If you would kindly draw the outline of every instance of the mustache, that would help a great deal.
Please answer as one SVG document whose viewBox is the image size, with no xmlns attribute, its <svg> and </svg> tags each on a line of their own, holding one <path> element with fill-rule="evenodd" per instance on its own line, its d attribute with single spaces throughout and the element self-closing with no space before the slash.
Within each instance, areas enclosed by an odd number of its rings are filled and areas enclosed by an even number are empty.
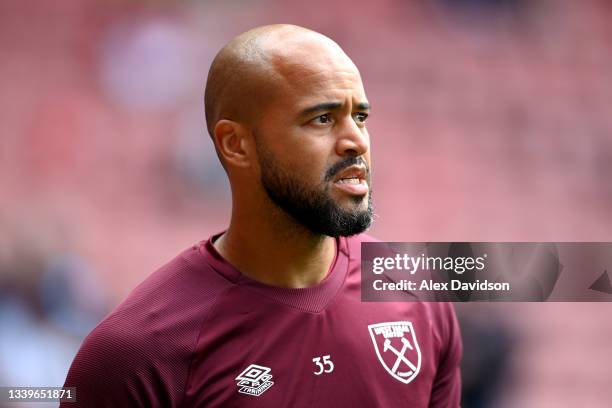
<svg viewBox="0 0 612 408">
<path fill-rule="evenodd" d="M 369 182 L 370 171 L 369 167 L 365 161 L 361 156 L 349 156 L 328 168 L 325 175 L 325 181 L 328 182 L 332 180 L 337 174 L 346 168 L 355 165 L 364 165 L 366 172 L 366 176 Z"/>
</svg>

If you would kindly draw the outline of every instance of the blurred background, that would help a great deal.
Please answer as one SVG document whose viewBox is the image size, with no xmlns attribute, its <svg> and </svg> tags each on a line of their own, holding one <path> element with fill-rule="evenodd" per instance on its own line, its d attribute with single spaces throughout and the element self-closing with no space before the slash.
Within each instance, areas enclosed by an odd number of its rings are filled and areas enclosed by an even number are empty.
<svg viewBox="0 0 612 408">
<path fill-rule="evenodd" d="M 605 0 L 381 0 L 239 1 L 69 0 L 55 2 L 0 0 L 0 386 L 60 386 L 83 337 L 147 275 L 190 245 L 224 229 L 230 214 L 229 188 L 204 126 L 203 87 L 210 62 L 220 47 L 237 34 L 258 25 L 285 22 L 306 26 L 334 38 L 359 66 L 373 110 L 368 125 L 372 140 L 376 220 L 371 234 L 388 241 L 612 241 L 612 3 Z M 464 407 L 612 407 L 612 306 L 608 303 L 457 304 L 464 337 Z"/>
</svg>

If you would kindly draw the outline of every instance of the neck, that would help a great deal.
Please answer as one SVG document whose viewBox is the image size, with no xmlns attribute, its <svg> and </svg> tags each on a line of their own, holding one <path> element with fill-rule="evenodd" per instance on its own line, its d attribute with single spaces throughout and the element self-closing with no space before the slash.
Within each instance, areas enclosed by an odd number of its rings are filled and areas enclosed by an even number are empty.
<svg viewBox="0 0 612 408">
<path fill-rule="evenodd" d="M 271 212 L 273 217 L 262 217 L 263 211 L 240 212 L 234 207 L 229 228 L 214 244 L 218 252 L 242 273 L 250 278 L 273 286 L 293 288 L 302 288 L 315 285 L 324 279 L 333 261 L 336 251 L 334 238 L 313 233 L 298 223 L 282 210 L 276 208 Z"/>
</svg>

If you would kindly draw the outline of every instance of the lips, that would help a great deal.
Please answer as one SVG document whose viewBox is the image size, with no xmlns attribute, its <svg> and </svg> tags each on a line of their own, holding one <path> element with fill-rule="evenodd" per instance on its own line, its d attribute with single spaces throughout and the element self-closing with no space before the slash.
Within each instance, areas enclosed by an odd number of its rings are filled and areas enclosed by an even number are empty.
<svg viewBox="0 0 612 408">
<path fill-rule="evenodd" d="M 366 178 L 367 172 L 364 166 L 353 165 L 353 166 L 348 167 L 337 174 L 333 181 L 334 186 L 343 191 L 352 195 L 364 195 L 368 193 L 369 187 Z"/>
</svg>

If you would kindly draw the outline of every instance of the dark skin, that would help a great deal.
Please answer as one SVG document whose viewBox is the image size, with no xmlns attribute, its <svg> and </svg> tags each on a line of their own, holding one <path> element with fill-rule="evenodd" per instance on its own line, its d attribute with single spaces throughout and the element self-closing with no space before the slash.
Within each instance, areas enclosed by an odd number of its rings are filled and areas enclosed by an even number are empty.
<svg viewBox="0 0 612 408">
<path fill-rule="evenodd" d="M 326 276 L 335 255 L 335 239 L 311 232 L 271 201 L 262 186 L 256 143 L 263 143 L 279 165 L 298 176 L 301 182 L 312 188 L 324 188 L 337 205 L 347 211 L 362 211 L 366 209 L 369 190 L 358 192 L 347 190 L 335 181 L 323 181 L 326 169 L 348 156 L 360 156 L 370 167 L 369 136 L 365 126 L 369 106 L 358 70 L 338 45 L 325 36 L 299 27 L 284 24 L 257 28 L 234 39 L 222 50 L 211 68 L 207 93 L 207 120 L 217 151 L 229 178 L 232 194 L 232 214 L 228 230 L 214 244 L 219 253 L 248 277 L 273 286 L 299 288 L 315 285 Z M 214 84 L 227 84 L 224 89 Z M 274 260 L 272 269 L 270 253 Z"/>
</svg>

